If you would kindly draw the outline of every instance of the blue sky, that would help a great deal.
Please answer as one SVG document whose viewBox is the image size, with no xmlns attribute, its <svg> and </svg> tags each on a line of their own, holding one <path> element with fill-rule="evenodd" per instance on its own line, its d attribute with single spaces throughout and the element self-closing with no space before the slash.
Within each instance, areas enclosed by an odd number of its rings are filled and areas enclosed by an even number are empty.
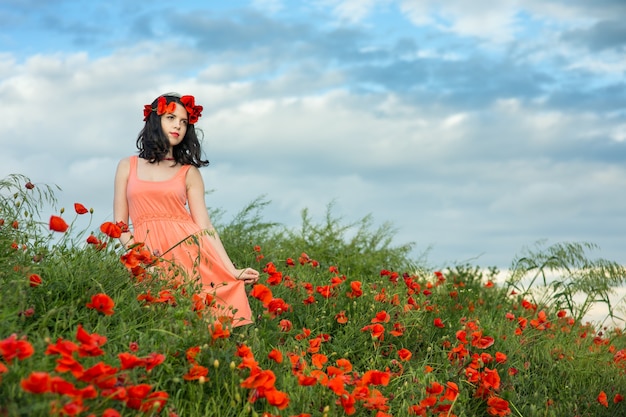
<svg viewBox="0 0 626 417">
<path fill-rule="evenodd" d="M 332 202 L 334 214 L 351 222 L 371 213 L 376 223 L 391 222 L 398 230 L 397 243 L 415 242 L 416 257 L 424 252 L 432 268 L 468 261 L 484 266 L 508 267 L 516 255 L 539 242 L 585 241 L 601 247 L 592 255 L 626 263 L 626 28 L 619 19 L 626 14 L 624 1 L 569 1 L 403 0 L 202 1 L 170 2 L 0 0 L 0 97 L 3 101 L 5 158 L 0 174 L 22 173 L 35 182 L 57 184 L 64 190 L 58 196 L 60 206 L 71 207 L 75 200 L 95 209 L 94 222 L 111 220 L 112 179 L 118 160 L 135 152 L 135 138 L 142 125 L 142 106 L 169 90 L 194 95 L 206 109 L 197 126 L 205 132 L 204 149 L 212 164 L 202 171 L 209 193 L 207 205 L 225 210 L 227 220 L 255 198 L 264 194 L 271 203 L 264 213 L 267 219 L 296 227 L 304 207 L 320 222 Z"/>
</svg>

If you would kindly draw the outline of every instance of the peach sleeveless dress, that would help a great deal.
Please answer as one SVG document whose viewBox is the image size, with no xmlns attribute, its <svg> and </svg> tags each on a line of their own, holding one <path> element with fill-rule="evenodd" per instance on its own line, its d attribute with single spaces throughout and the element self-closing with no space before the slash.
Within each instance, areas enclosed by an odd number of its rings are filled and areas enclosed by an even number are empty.
<svg viewBox="0 0 626 417">
<path fill-rule="evenodd" d="M 134 241 L 145 243 L 148 249 L 181 268 L 189 278 L 199 280 L 202 286 L 201 295 L 210 294 L 215 297 L 215 315 L 233 317 L 232 325 L 237 326 L 252 323 L 252 314 L 245 288 L 245 283 L 237 279 L 230 274 L 214 249 L 208 237 L 193 220 L 187 208 L 186 175 L 191 165 L 183 165 L 173 178 L 165 181 L 147 181 L 137 178 L 137 167 L 138 155 L 130 156 L 130 171 L 127 186 L 127 197 Z M 189 237 L 184 243 L 179 243 Z"/>
</svg>

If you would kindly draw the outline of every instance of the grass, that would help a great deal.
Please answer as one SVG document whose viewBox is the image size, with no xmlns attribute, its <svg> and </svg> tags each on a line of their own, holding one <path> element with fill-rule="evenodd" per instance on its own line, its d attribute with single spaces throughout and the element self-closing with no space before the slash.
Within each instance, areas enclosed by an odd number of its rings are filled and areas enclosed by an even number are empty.
<svg viewBox="0 0 626 417">
<path fill-rule="evenodd" d="M 625 283 L 625 267 L 603 259 L 589 259 L 593 244 L 566 243 L 533 249 L 515 258 L 505 281 L 499 280 L 500 270 L 465 264 L 430 272 L 421 260 L 410 259 L 411 245 L 393 245 L 394 230 L 388 223 L 375 228 L 371 216 L 351 222 L 333 216 L 331 204 L 325 218 L 318 224 L 304 210 L 301 227 L 293 230 L 263 220 L 262 211 L 269 202 L 261 197 L 245 207 L 231 222 L 222 222 L 223 213 L 212 213 L 229 253 L 237 265 L 255 267 L 264 272 L 258 285 L 248 288 L 256 324 L 232 329 L 215 324 L 191 295 L 197 290 L 190 284 L 174 286 L 155 269 L 130 268 L 128 255 L 92 221 L 93 213 L 47 213 L 41 219 L 44 207 L 56 205 L 55 189 L 44 185 L 25 186 L 29 179 L 15 174 L 0 183 L 0 416 L 74 415 L 79 416 L 321 416 L 613 416 L 626 415 L 626 338 L 621 327 L 584 323 L 584 315 L 598 302 L 609 306 L 609 316 L 619 321 L 617 306 L 610 303 L 611 290 Z M 51 214 L 62 217 L 70 228 L 63 233 L 50 230 L 48 219 Z"/>
</svg>

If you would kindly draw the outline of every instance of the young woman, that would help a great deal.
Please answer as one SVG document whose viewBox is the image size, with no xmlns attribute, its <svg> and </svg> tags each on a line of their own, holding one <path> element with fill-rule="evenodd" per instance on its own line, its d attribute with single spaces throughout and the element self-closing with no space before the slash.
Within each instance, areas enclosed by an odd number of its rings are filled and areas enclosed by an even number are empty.
<svg viewBox="0 0 626 417">
<path fill-rule="evenodd" d="M 188 278 L 200 280 L 203 295 L 209 294 L 215 297 L 216 318 L 224 316 L 232 318 L 232 325 L 237 326 L 252 323 L 252 315 L 244 284 L 257 282 L 259 272 L 251 268 L 237 269 L 230 259 L 209 217 L 204 197 L 205 191 L 203 180 L 198 168 L 208 165 L 209 161 L 201 159 L 201 147 L 194 124 L 201 115 L 202 107 L 197 105 L 193 96 L 170 93 L 159 97 L 144 107 L 144 126 L 137 139 L 138 155 L 123 159 L 118 163 L 114 188 L 114 221 L 128 224 L 130 216 L 132 232 L 124 233 L 119 240 L 126 246 L 142 242 L 155 254 L 163 257 L 182 269 Z"/>
</svg>

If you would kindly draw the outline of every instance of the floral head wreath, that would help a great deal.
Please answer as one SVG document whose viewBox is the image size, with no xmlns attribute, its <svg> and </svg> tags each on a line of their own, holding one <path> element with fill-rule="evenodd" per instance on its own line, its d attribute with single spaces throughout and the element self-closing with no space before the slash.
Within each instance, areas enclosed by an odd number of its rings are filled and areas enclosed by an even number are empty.
<svg viewBox="0 0 626 417">
<path fill-rule="evenodd" d="M 173 113 L 176 109 L 176 103 L 174 100 L 168 104 L 165 96 L 160 96 L 157 101 L 157 107 L 153 108 L 150 103 L 144 106 L 144 121 L 146 121 L 151 113 L 151 112 L 155 111 L 158 116 L 168 113 Z M 201 115 L 203 107 L 195 104 L 195 100 L 194 96 L 188 95 L 180 97 L 180 101 L 185 108 L 188 114 L 188 124 L 195 124 Z"/>
</svg>

